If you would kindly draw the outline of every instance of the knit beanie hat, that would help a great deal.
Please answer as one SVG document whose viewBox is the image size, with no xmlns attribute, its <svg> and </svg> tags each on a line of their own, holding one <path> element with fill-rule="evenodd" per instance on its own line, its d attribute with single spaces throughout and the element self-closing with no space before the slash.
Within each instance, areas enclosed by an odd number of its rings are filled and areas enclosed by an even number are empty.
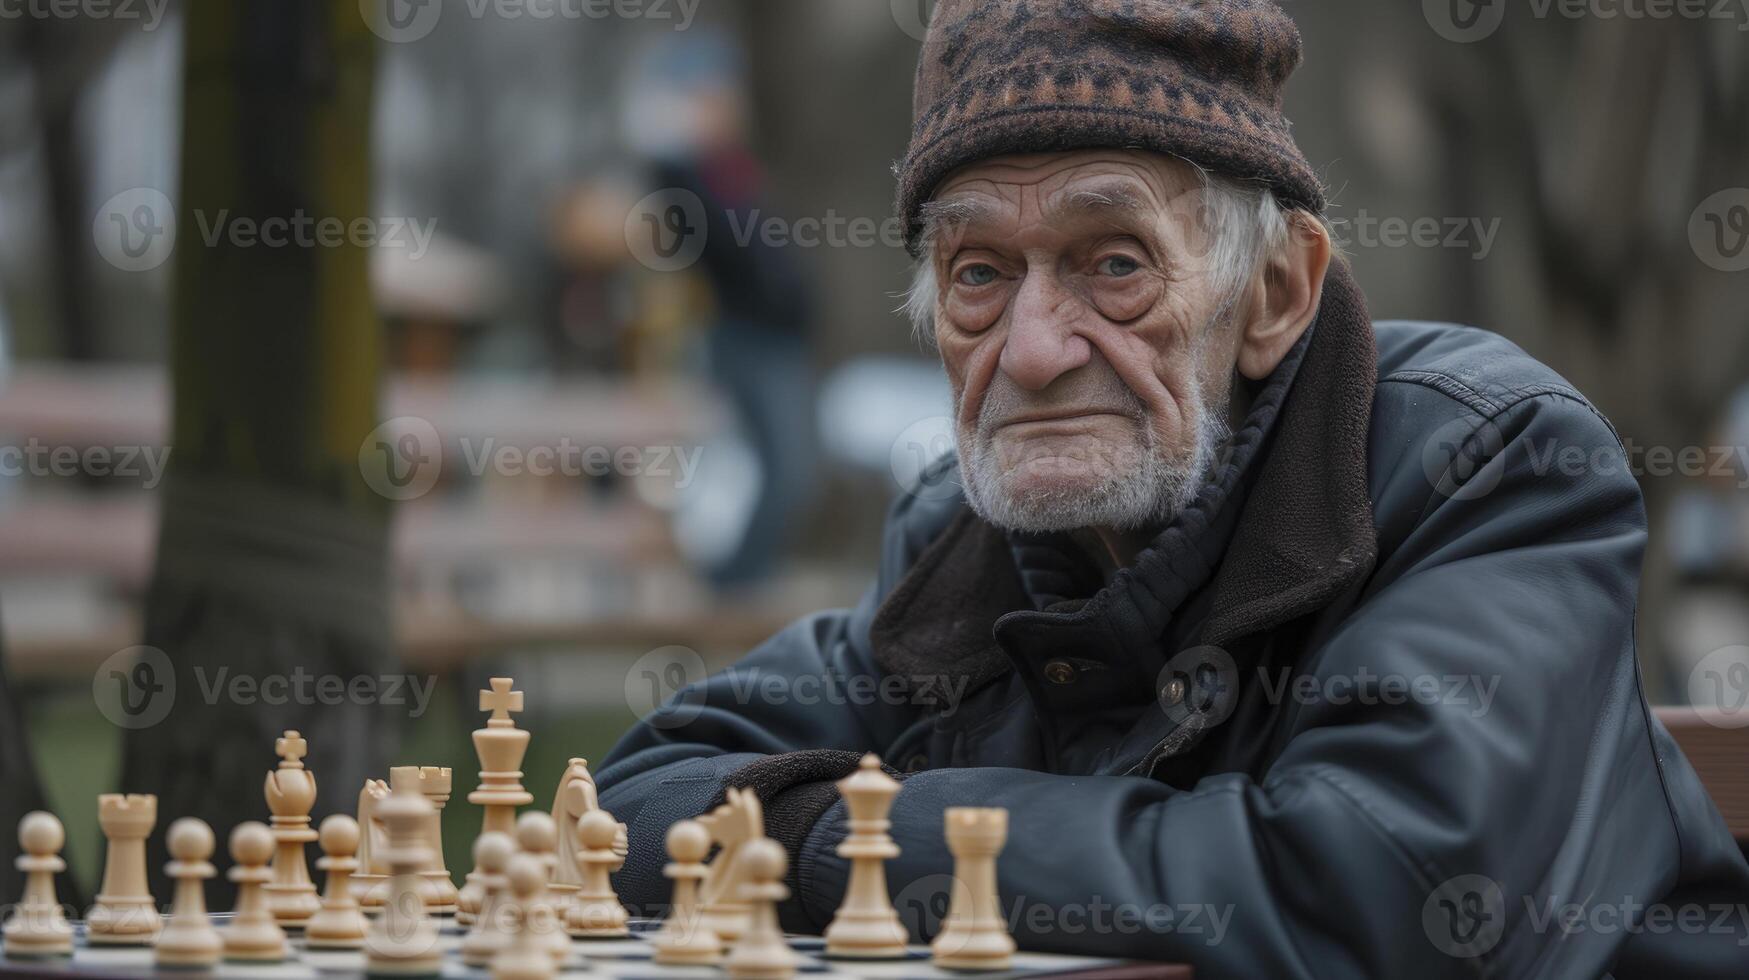
<svg viewBox="0 0 1749 980">
<path fill-rule="evenodd" d="M 905 159 L 898 165 L 897 212 L 905 222 L 908 247 L 916 252 L 920 210 L 942 178 L 966 163 L 1007 154 L 1099 148 L 1139 148 L 1173 154 L 1221 175 L 1265 181 L 1285 204 L 1322 212 L 1325 202 L 1320 182 L 1296 144 L 1281 105 L 1281 87 L 1301 62 L 1301 38 L 1293 21 L 1271 0 L 941 0 L 931 19 L 915 77 L 913 133 Z"/>
</svg>

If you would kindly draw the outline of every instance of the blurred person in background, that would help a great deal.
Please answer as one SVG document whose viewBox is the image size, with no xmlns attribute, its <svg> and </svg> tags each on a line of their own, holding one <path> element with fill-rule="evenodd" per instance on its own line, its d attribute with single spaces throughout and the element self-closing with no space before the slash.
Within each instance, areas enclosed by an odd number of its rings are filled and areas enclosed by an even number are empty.
<svg viewBox="0 0 1749 980">
<path fill-rule="evenodd" d="M 805 505 L 814 470 L 813 384 L 808 333 L 812 304 L 801 269 L 791 251 L 747 231 L 767 210 L 764 169 L 751 149 L 743 51 L 730 36 L 699 31 L 655 45 L 636 72 L 628 108 L 633 144 L 647 155 L 652 195 L 627 224 L 624 234 L 657 236 L 652 249 L 673 254 L 689 247 L 701 250 L 690 266 L 708 284 L 709 301 L 703 345 L 707 374 L 729 400 L 758 464 L 757 490 L 743 527 L 723 552 L 710 561 L 709 575 L 718 586 L 734 589 L 755 585 L 769 575 L 787 543 L 789 526 Z"/>
<path fill-rule="evenodd" d="M 617 175 L 585 180 L 564 194 L 553 214 L 551 249 L 557 267 L 553 277 L 555 291 L 547 346 L 551 363 L 560 371 L 631 377 L 670 377 L 684 370 L 687 346 L 695 341 L 696 321 L 710 309 L 709 286 L 691 269 L 664 275 L 640 266 L 627 246 L 625 224 L 637 201 L 636 184 Z"/>
</svg>

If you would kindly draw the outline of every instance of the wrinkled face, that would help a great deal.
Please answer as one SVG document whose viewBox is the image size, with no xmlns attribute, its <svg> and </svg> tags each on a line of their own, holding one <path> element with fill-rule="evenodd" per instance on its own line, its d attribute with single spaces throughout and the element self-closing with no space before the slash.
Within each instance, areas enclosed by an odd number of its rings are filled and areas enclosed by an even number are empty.
<svg viewBox="0 0 1749 980">
<path fill-rule="evenodd" d="M 1233 292 L 1211 280 L 1210 232 L 1199 175 L 1180 162 L 1156 154 L 1112 150 L 1005 157 L 969 165 L 941 184 L 927 210 L 938 291 L 934 334 L 953 388 L 960 459 L 969 504 L 991 523 L 1014 530 L 1045 531 L 1090 527 L 1136 530 L 1164 520 L 1193 500 L 1226 435 L 1226 406 L 1237 349 L 1236 331 L 1227 329 Z"/>
</svg>

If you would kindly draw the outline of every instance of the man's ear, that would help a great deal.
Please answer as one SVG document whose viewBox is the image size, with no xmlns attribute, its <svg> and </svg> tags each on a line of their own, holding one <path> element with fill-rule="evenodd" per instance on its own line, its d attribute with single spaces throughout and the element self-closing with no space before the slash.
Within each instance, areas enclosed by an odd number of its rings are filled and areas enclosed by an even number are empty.
<svg viewBox="0 0 1749 980">
<path fill-rule="evenodd" d="M 1304 212 L 1288 214 L 1289 229 L 1286 245 L 1266 262 L 1252 308 L 1239 341 L 1237 368 L 1243 376 L 1254 381 L 1267 378 L 1309 327 L 1319 308 L 1325 277 L 1332 258 L 1332 245 L 1324 226 Z"/>
</svg>

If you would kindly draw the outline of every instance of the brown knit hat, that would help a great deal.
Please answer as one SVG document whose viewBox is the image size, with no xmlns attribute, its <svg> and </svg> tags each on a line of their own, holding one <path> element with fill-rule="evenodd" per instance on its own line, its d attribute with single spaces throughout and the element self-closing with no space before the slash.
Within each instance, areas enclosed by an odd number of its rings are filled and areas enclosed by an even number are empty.
<svg viewBox="0 0 1749 980">
<path fill-rule="evenodd" d="M 941 0 L 932 18 L 916 72 L 913 133 L 906 158 L 899 166 L 898 213 L 906 223 L 908 246 L 916 253 L 920 209 L 941 179 L 964 164 L 1003 154 L 1113 147 L 1150 149 L 1177 155 L 1217 173 L 1267 182 L 1283 202 L 1321 213 L 1326 202 L 1320 182 L 1296 144 L 1281 105 L 1281 87 L 1301 62 L 1301 38 L 1292 20 L 1272 0 Z"/>
</svg>

